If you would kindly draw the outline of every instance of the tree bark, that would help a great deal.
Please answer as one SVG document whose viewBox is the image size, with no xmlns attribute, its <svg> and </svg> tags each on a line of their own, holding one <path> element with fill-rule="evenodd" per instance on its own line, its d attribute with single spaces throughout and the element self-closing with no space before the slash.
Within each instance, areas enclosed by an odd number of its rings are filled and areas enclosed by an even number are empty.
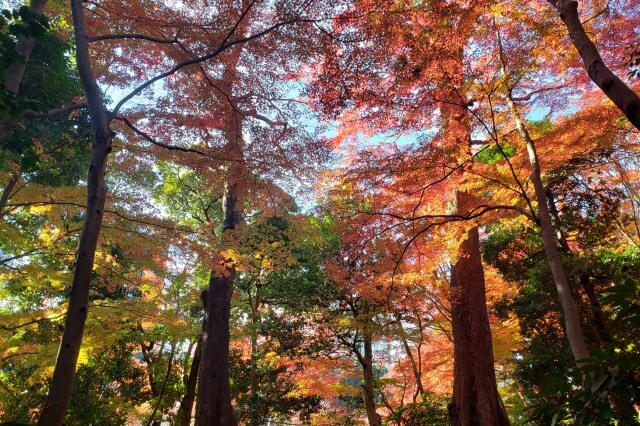
<svg viewBox="0 0 640 426">
<path fill-rule="evenodd" d="M 218 262 L 219 268 L 212 271 L 209 283 L 207 302 L 205 313 L 206 317 L 203 338 L 203 352 L 199 377 L 199 385 L 197 394 L 196 421 L 196 426 L 223 426 L 236 425 L 231 403 L 229 368 L 229 341 L 230 337 L 229 324 L 233 286 L 236 270 L 232 260 L 224 258 L 220 254 Z M 242 220 L 242 204 L 243 200 L 239 200 L 239 183 L 234 179 L 227 182 L 223 199 L 224 211 L 223 238 L 240 224 Z"/>
<path fill-rule="evenodd" d="M 217 267 L 212 270 L 207 293 L 202 344 L 202 354 L 196 401 L 196 426 L 233 426 L 237 424 L 232 407 L 229 368 L 230 313 L 236 269 L 232 259 L 224 258 L 223 250 L 231 246 L 233 238 L 232 233 L 243 221 L 243 210 L 246 197 L 245 190 L 246 172 L 243 155 L 244 145 L 242 131 L 242 117 L 232 104 L 233 87 L 237 79 L 237 68 L 242 52 L 242 48 L 236 48 L 229 56 L 219 90 L 228 97 L 227 110 L 222 112 L 228 121 L 225 133 L 229 162 L 225 174 L 225 187 L 223 197 L 223 221 L 220 250 L 217 256 Z M 234 34 L 238 37 L 244 37 L 248 31 L 249 17 L 245 16 L 237 26 Z M 250 3 L 246 0 L 242 0 L 241 13 L 248 9 Z"/>
<path fill-rule="evenodd" d="M 218 256 L 218 267 L 212 270 L 206 299 L 202 354 L 196 409 L 196 426 L 233 426 L 237 424 L 232 410 L 229 370 L 229 342 L 230 336 L 229 325 L 231 305 L 236 270 L 233 260 L 224 257 L 221 250 Z M 223 224 L 221 249 L 227 247 L 232 238 L 231 233 L 242 221 L 243 207 L 245 200 L 243 181 L 245 174 L 242 159 L 241 119 L 232 113 L 234 123 L 230 124 L 228 139 L 229 154 L 232 159 L 237 159 L 227 168 L 225 188 L 223 198 Z"/>
<path fill-rule="evenodd" d="M 599 302 L 595 288 L 591 279 L 587 273 L 582 273 L 579 278 L 590 304 L 592 314 L 596 329 L 602 342 L 607 343 L 611 343 L 612 339 L 602 307 Z"/>
<path fill-rule="evenodd" d="M 590 78 L 623 113 L 636 128 L 640 130 L 640 97 L 608 68 L 601 57 L 597 48 L 587 34 L 580 20 L 578 12 L 578 2 L 574 0 L 548 0 L 558 12 L 568 31 L 570 38 L 581 57 Z"/>
<path fill-rule="evenodd" d="M 547 203 L 547 199 L 541 176 L 541 172 L 534 141 L 530 136 L 520 116 L 510 91 L 507 97 L 507 101 L 518 130 L 526 146 L 531 166 L 531 178 L 538 203 L 538 214 L 545 252 L 554 280 L 565 318 L 565 331 L 575 360 L 579 366 L 579 361 L 589 357 L 589 352 L 586 345 L 580 322 L 580 314 L 576 303 L 571 293 L 563 264 L 558 251 L 550 213 Z"/>
<path fill-rule="evenodd" d="M 153 409 L 149 419 L 146 426 L 156 425 L 160 425 L 161 421 L 155 419 L 156 414 L 161 404 L 169 378 L 171 373 L 175 351 L 175 345 L 172 341 L 170 355 L 168 361 L 167 370 L 163 381 L 160 389 L 159 389 L 157 397 L 158 399 Z"/>
<path fill-rule="evenodd" d="M 474 227 L 469 232 L 460 247 L 458 260 L 452 268 L 451 283 L 452 320 L 454 339 L 454 384 L 453 397 L 449 409 L 451 424 L 455 426 L 492 425 L 506 426 L 510 424 L 497 390 L 490 326 L 486 307 L 485 284 L 481 260 L 478 229 Z M 469 194 L 459 193 L 458 197 L 464 199 Z"/>
<path fill-rule="evenodd" d="M 202 337 L 200 337 L 196 346 L 191 364 L 189 375 L 185 385 L 185 394 L 180 404 L 178 416 L 179 426 L 190 426 L 193 407 L 196 395 L 196 389 L 201 357 Z"/>
<path fill-rule="evenodd" d="M 7 69 L 5 73 L 4 80 L 5 90 L 16 96 L 26 68 L 26 64 L 30 56 L 35 44 L 35 39 L 27 37 L 21 34 L 18 37 L 16 48 L 17 53 L 23 57 L 24 61 L 16 60 Z M 41 15 L 47 0 L 32 0 L 29 7 L 32 12 L 37 15 Z"/>
<path fill-rule="evenodd" d="M 363 345 L 364 347 L 364 354 L 361 360 L 362 368 L 363 366 L 364 392 L 364 399 L 367 418 L 370 426 L 381 426 L 380 418 L 376 410 L 375 395 L 375 387 L 373 369 L 373 361 L 372 342 L 371 335 L 365 332 Z"/>
<path fill-rule="evenodd" d="M 480 250 L 478 227 L 473 227 L 467 233 L 464 240 L 458 248 L 458 259 L 451 269 L 451 317 L 454 345 L 454 383 L 452 400 L 448 407 L 451 425 L 456 426 L 508 426 L 510 422 L 497 389 L 491 333 L 486 304 L 486 289 Z M 454 81 L 462 87 L 443 87 L 443 96 L 450 102 L 441 102 L 440 108 L 445 144 L 448 149 L 466 150 L 470 157 L 471 129 L 471 117 L 466 107 L 467 103 L 464 87 L 463 45 L 460 45 L 456 54 L 455 69 L 452 70 Z M 476 202 L 471 194 L 456 190 L 455 195 L 455 213 L 462 216 L 467 216 Z M 470 34 L 479 12 L 472 7 L 462 15 L 459 24 L 453 29 L 459 33 Z M 461 37 L 466 41 L 468 37 Z"/>
<path fill-rule="evenodd" d="M 82 0 L 72 0 L 71 4 L 76 44 L 76 55 L 79 74 L 87 99 L 93 134 L 93 143 L 88 173 L 87 188 L 88 196 L 84 223 L 76 253 L 69 305 L 66 316 L 64 329 L 50 388 L 38 422 L 38 425 L 57 426 L 62 424 L 69 404 L 76 372 L 76 367 L 88 311 L 90 285 L 96 249 L 100 232 L 106 198 L 105 178 L 108 155 L 110 151 L 113 134 L 109 127 L 109 120 L 99 88 L 91 70 L 88 46 L 88 39 L 84 15 Z"/>
</svg>

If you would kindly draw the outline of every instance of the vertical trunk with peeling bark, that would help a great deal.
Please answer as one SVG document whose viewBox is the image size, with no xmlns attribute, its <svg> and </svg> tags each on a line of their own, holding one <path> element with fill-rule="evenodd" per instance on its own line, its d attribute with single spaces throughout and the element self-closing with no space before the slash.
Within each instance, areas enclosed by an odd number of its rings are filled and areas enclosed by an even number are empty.
<svg viewBox="0 0 640 426">
<path fill-rule="evenodd" d="M 597 48 L 586 32 L 580 20 L 578 12 L 578 2 L 574 0 L 548 0 L 557 10 L 568 31 L 570 38 L 581 57 L 590 78 L 623 113 L 636 128 L 640 130 L 640 97 L 633 91 L 608 68 L 601 57 Z"/>
<path fill-rule="evenodd" d="M 510 422 L 497 389 L 490 327 L 486 304 L 486 290 L 480 250 L 478 227 L 473 227 L 466 235 L 464 240 L 458 249 L 458 258 L 451 271 L 451 312 L 454 341 L 454 381 L 452 401 L 449 406 L 450 423 L 455 426 L 508 426 Z M 471 138 L 471 122 L 469 113 L 465 107 L 466 102 L 464 88 L 447 89 L 450 102 L 443 102 L 440 106 L 444 136 L 449 147 L 459 147 L 464 150 L 469 150 Z M 475 203 L 475 196 L 461 191 L 455 191 L 456 213 L 463 216 L 468 215 Z M 463 14 L 457 31 L 469 33 L 473 27 L 478 13 L 475 9 L 471 9 Z M 462 86 L 464 73 L 463 64 L 463 45 L 456 54 L 457 61 L 453 73 Z"/>
<path fill-rule="evenodd" d="M 87 187 L 88 197 L 84 223 L 76 253 L 69 305 L 65 321 L 64 329 L 50 388 L 38 422 L 38 425 L 57 426 L 62 424 L 69 404 L 76 372 L 76 367 L 88 311 L 90 286 L 96 249 L 100 232 L 106 198 L 105 177 L 108 155 L 110 151 L 113 134 L 109 128 L 109 118 L 105 109 L 99 88 L 91 70 L 88 46 L 88 39 L 85 22 L 82 0 L 71 0 L 77 54 L 76 55 L 79 74 L 87 99 L 93 133 L 93 143 L 88 174 Z"/>
<path fill-rule="evenodd" d="M 452 268 L 451 283 L 452 322 L 454 338 L 454 386 L 452 402 L 449 407 L 451 422 L 453 426 L 492 425 L 506 426 L 510 424 L 497 390 L 490 326 L 486 307 L 485 284 L 481 260 L 478 229 L 474 227 L 469 232 L 459 249 L 459 259 Z M 459 193 L 458 198 L 470 197 L 466 194 Z"/>
</svg>

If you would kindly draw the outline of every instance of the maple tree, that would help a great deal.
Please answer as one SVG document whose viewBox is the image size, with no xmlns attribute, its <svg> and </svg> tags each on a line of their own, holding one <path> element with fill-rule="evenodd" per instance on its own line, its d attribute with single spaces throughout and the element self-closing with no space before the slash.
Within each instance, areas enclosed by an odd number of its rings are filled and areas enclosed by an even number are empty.
<svg viewBox="0 0 640 426">
<path fill-rule="evenodd" d="M 70 6 L 36 0 L 3 12 L 0 21 L 0 143 L 0 349 L 0 420 L 9 422 L 51 424 L 192 424 L 261 424 L 268 421 L 324 425 L 369 424 L 501 424 L 546 423 L 607 424 L 637 422 L 638 355 L 637 260 L 640 245 L 638 180 L 637 5 L 593 0 L 502 3 L 386 0 L 183 2 L 71 1 Z"/>
</svg>

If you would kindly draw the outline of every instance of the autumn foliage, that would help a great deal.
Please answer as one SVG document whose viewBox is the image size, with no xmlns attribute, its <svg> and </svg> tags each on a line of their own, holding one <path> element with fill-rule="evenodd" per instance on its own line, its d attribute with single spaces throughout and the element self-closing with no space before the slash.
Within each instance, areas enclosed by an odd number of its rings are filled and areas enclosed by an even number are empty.
<svg viewBox="0 0 640 426">
<path fill-rule="evenodd" d="M 10 2 L 0 21 L 0 423 L 53 425 L 260 425 L 264 424 L 381 425 L 637 424 L 640 419 L 639 286 L 640 226 L 638 65 L 640 5 L 633 1 L 565 0 L 532 1 L 274 0 L 148 2 L 143 0 L 50 2 L 34 0 L 25 5 Z"/>
</svg>

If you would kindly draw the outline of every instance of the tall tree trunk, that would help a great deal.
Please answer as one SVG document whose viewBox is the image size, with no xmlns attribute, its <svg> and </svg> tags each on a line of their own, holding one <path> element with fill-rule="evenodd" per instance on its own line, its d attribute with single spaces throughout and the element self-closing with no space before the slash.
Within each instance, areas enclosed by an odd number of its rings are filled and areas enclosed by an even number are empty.
<svg viewBox="0 0 640 426">
<path fill-rule="evenodd" d="M 225 258 L 222 252 L 233 244 L 232 231 L 242 223 L 243 210 L 246 197 L 246 172 L 243 153 L 242 117 L 233 104 L 233 87 L 237 80 L 237 69 L 243 49 L 237 47 L 228 57 L 224 74 L 217 88 L 226 96 L 229 103 L 226 110 L 222 112 L 228 121 L 225 132 L 229 162 L 225 174 L 225 187 L 223 197 L 223 221 L 220 250 L 217 256 L 217 266 L 211 273 L 206 299 L 201 362 L 196 400 L 196 426 L 233 426 L 237 424 L 232 407 L 229 370 L 230 313 L 236 269 L 232 259 Z M 236 27 L 234 36 L 241 38 L 247 35 L 250 17 L 246 14 Z M 250 7 L 250 0 L 242 0 L 239 16 Z"/>
<path fill-rule="evenodd" d="M 190 426 L 192 413 L 196 394 L 196 387 L 200 365 L 202 342 L 202 337 L 200 337 L 196 346 L 191 364 L 189 375 L 185 384 L 185 394 L 180 404 L 178 415 L 178 421 L 180 426 Z"/>
<path fill-rule="evenodd" d="M 364 390 L 364 399 L 367 418 L 370 426 L 381 426 L 380 418 L 376 410 L 375 395 L 375 387 L 373 369 L 373 362 L 372 341 L 370 333 L 364 332 L 364 353 L 362 357 L 361 362 L 363 368 Z"/>
<path fill-rule="evenodd" d="M 507 101 L 518 130 L 526 145 L 531 167 L 531 178 L 538 203 L 538 214 L 545 252 L 554 280 L 565 318 L 565 330 L 574 358 L 576 362 L 589 357 L 589 352 L 586 345 L 580 322 L 580 314 L 576 303 L 571 293 L 563 264 L 556 245 L 556 240 L 549 210 L 545 191 L 541 177 L 541 172 L 534 141 L 530 136 L 520 116 L 510 91 L 507 97 Z"/>
<path fill-rule="evenodd" d="M 55 426 L 62 425 L 70 399 L 76 372 L 76 367 L 88 311 L 90 285 L 96 249 L 101 226 L 106 198 L 105 178 L 108 155 L 110 151 L 113 134 L 109 127 L 109 120 L 99 88 L 91 70 L 88 46 L 88 41 L 82 0 L 71 0 L 71 4 L 76 44 L 76 57 L 79 74 L 87 99 L 93 134 L 93 143 L 88 174 L 87 187 L 88 197 L 84 223 L 76 253 L 69 305 L 66 316 L 64 329 L 51 384 L 38 424 Z"/>
<path fill-rule="evenodd" d="M 548 0 L 558 12 L 568 31 L 570 38 L 581 57 L 590 78 L 623 113 L 636 128 L 640 130 L 640 97 L 633 91 L 608 68 L 601 57 L 597 48 L 586 32 L 580 20 L 578 12 L 578 0 Z"/>
<path fill-rule="evenodd" d="M 451 316 L 454 341 L 454 381 L 452 401 L 448 406 L 452 426 L 508 426 L 510 423 L 497 389 L 491 334 L 486 304 L 486 289 L 480 250 L 478 227 L 473 227 L 468 232 L 458 249 L 458 258 L 451 270 Z M 467 100 L 464 88 L 463 45 L 461 43 L 455 55 L 456 61 L 453 65 L 451 87 L 443 88 L 443 94 L 448 101 L 440 104 L 442 126 L 447 149 L 465 152 L 470 156 L 471 131 L 470 114 L 466 108 Z M 471 194 L 456 190 L 455 197 L 456 215 L 467 216 L 477 202 Z M 451 30 L 461 34 L 469 34 L 472 30 L 479 12 L 472 7 L 461 16 L 460 23 Z M 469 37 L 461 37 L 465 42 Z"/>
<path fill-rule="evenodd" d="M 478 229 L 473 227 L 459 248 L 459 259 L 452 268 L 451 277 L 451 288 L 452 322 L 454 338 L 454 382 L 453 397 L 449 409 L 452 426 L 490 426 L 494 425 L 505 426 L 510 424 L 497 390 L 490 326 L 486 307 L 485 284 L 481 260 Z M 459 202 L 470 196 L 464 193 L 458 193 Z"/>
<path fill-rule="evenodd" d="M 593 318 L 592 320 L 597 331 L 596 341 L 608 343 L 612 342 L 607 322 L 606 317 L 598 300 L 596 291 L 591 280 L 588 273 L 586 272 L 580 274 L 579 279 L 582 285 L 584 292 L 587 296 L 591 313 Z M 565 234 L 562 229 L 560 215 L 556 205 L 554 196 L 550 189 L 546 187 L 545 192 L 551 216 L 555 221 L 556 227 L 557 239 L 562 250 L 568 253 L 572 252 Z"/>
<path fill-rule="evenodd" d="M 231 305 L 236 269 L 232 259 L 225 258 L 221 251 L 218 255 L 218 267 L 212 271 L 209 283 L 203 335 L 203 350 L 199 375 L 196 410 L 196 426 L 233 426 L 237 424 L 232 410 L 229 369 L 229 342 L 230 336 L 229 325 Z M 223 200 L 223 226 L 221 248 L 227 247 L 233 237 L 229 234 L 242 222 L 243 205 L 245 200 L 243 184 L 244 170 L 241 161 L 235 161 L 228 168 Z M 229 147 L 236 153 L 232 157 L 241 158 L 242 146 L 240 135 L 241 119 L 238 118 L 234 132 L 237 136 L 237 140 L 230 139 Z"/>
<path fill-rule="evenodd" d="M 203 338 L 203 353 L 199 375 L 199 385 L 197 395 L 196 425 L 201 426 L 217 425 L 221 426 L 236 425 L 231 403 L 229 375 L 229 340 L 230 336 L 229 325 L 233 287 L 236 271 L 231 259 L 227 259 L 219 255 L 218 269 L 212 271 L 209 283 L 207 302 L 205 313 L 206 317 Z M 224 211 L 223 238 L 242 221 L 241 210 L 242 201 L 238 204 L 238 182 L 229 181 L 226 186 L 223 203 Z"/>
<path fill-rule="evenodd" d="M 19 34 L 16 46 L 16 51 L 24 60 L 18 60 L 13 62 L 6 70 L 4 78 L 4 82 L 5 90 L 14 95 L 14 97 L 17 93 L 23 77 L 27 62 L 30 57 L 32 51 L 35 44 L 35 39 Z M 37 16 L 41 15 L 47 0 L 32 0 L 30 3 L 29 9 Z"/>
<path fill-rule="evenodd" d="M 599 302 L 595 288 L 591 279 L 587 273 L 582 273 L 579 278 L 586 295 L 588 299 L 593 317 L 593 321 L 598 332 L 600 340 L 605 343 L 611 343 L 612 339 L 602 307 Z"/>
</svg>

